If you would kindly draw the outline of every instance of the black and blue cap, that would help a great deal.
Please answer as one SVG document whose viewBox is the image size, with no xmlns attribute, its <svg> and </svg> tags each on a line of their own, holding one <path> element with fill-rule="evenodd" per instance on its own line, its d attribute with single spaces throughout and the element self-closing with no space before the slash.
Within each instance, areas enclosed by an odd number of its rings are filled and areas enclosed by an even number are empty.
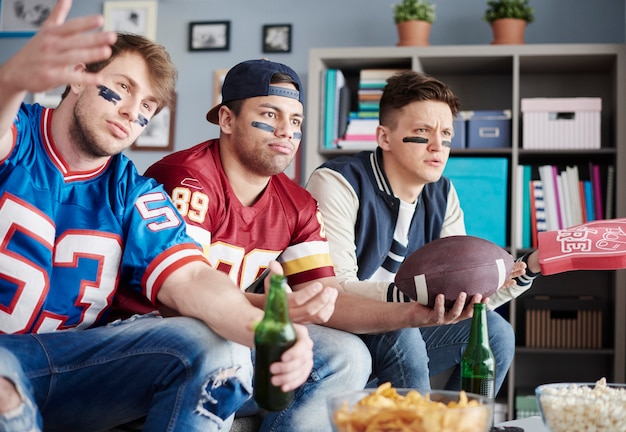
<svg viewBox="0 0 626 432">
<path fill-rule="evenodd" d="M 225 77 L 221 90 L 222 102 L 214 107 L 207 113 L 206 117 L 208 121 L 215 124 L 219 123 L 218 113 L 221 106 L 225 103 L 230 101 L 255 97 L 276 95 L 296 99 L 304 105 L 304 99 L 303 88 L 299 77 L 293 69 L 283 64 L 270 61 L 266 59 L 258 59 L 241 62 L 230 69 Z M 278 86 L 274 86 L 270 85 L 273 75 L 277 73 L 283 73 L 290 76 L 297 85 L 297 90 Z"/>
</svg>

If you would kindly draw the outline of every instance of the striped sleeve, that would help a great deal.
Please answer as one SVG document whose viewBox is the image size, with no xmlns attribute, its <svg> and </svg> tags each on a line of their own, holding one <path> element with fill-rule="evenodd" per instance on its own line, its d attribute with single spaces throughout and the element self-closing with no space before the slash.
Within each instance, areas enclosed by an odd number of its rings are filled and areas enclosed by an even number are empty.
<svg viewBox="0 0 626 432">
<path fill-rule="evenodd" d="M 510 288 L 504 289 L 500 289 L 490 297 L 488 308 L 490 309 L 494 309 L 520 295 L 531 288 L 533 282 L 540 273 L 533 273 L 527 266 L 525 274 L 515 278 L 516 285 Z M 528 258 L 532 252 L 531 251 L 518 258 L 516 261 L 520 262 L 521 261 L 527 263 Z"/>
</svg>

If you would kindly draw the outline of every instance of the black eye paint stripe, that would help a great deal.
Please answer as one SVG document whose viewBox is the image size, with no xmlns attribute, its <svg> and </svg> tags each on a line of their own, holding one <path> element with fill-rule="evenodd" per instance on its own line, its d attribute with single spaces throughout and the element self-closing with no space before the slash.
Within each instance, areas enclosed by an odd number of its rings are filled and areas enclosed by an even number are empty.
<svg viewBox="0 0 626 432">
<path fill-rule="evenodd" d="M 429 142 L 428 138 L 427 138 L 416 136 L 412 137 L 405 137 L 403 138 L 403 142 L 409 142 L 423 144 L 428 144 Z M 443 146 L 449 148 L 451 147 L 451 141 L 444 140 L 442 143 Z"/>
<path fill-rule="evenodd" d="M 114 91 L 103 85 L 99 85 L 98 88 L 100 90 L 99 95 L 100 96 L 104 98 L 106 100 L 113 103 L 115 106 L 119 100 L 120 102 L 121 100 L 121 96 L 117 93 Z"/>
<path fill-rule="evenodd" d="M 275 130 L 275 128 L 270 125 L 266 123 L 254 121 L 250 123 L 252 126 L 268 132 L 273 133 Z"/>
<path fill-rule="evenodd" d="M 412 136 L 414 137 L 405 137 L 403 138 L 403 142 L 409 142 L 423 144 L 428 144 L 429 141 L 428 138 L 421 137 L 417 136 Z"/>
<path fill-rule="evenodd" d="M 141 114 L 138 114 L 138 116 L 136 120 L 133 121 L 138 124 L 142 127 L 145 127 L 148 123 L 149 122 L 147 118 Z"/>
<path fill-rule="evenodd" d="M 262 122 L 252 121 L 251 124 L 252 126 L 260 129 L 267 132 L 273 133 L 276 129 L 274 127 L 266 123 Z M 302 137 L 302 133 L 300 132 L 294 132 L 293 135 L 293 139 L 301 139 Z"/>
</svg>

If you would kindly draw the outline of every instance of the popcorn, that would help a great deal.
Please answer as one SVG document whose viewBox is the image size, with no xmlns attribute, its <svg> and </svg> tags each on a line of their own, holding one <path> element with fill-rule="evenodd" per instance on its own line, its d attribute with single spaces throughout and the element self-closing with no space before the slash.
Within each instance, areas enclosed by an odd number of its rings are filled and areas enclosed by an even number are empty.
<svg viewBox="0 0 626 432">
<path fill-rule="evenodd" d="M 606 379 L 602 378 L 596 382 L 594 387 L 583 384 L 550 384 L 539 386 L 536 390 L 544 421 L 552 432 L 607 432 L 626 431 L 626 386 L 621 385 L 607 384 Z"/>
</svg>

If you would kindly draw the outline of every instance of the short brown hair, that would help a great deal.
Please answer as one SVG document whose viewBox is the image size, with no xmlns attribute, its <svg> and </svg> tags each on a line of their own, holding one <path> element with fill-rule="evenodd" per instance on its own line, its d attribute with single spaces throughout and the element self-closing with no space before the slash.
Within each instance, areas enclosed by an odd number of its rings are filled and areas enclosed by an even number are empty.
<svg viewBox="0 0 626 432">
<path fill-rule="evenodd" d="M 396 73 L 388 79 L 383 91 L 380 102 L 379 113 L 380 124 L 389 127 L 395 127 L 393 112 L 400 109 L 409 104 L 416 101 L 425 101 L 430 100 L 444 102 L 450 107 L 453 117 L 458 113 L 460 105 L 459 99 L 454 94 L 451 88 L 444 83 L 426 74 L 409 70 Z"/>
<path fill-rule="evenodd" d="M 113 61 L 115 57 L 125 53 L 135 53 L 141 55 L 145 60 L 151 73 L 151 83 L 154 88 L 158 104 L 158 108 L 155 115 L 164 107 L 173 107 L 175 95 L 175 89 L 178 73 L 176 68 L 172 62 L 170 56 L 165 47 L 142 36 L 128 33 L 118 32 L 117 42 L 112 46 L 112 53 L 110 57 L 105 60 L 88 64 L 86 70 L 92 73 L 98 72 L 104 68 Z M 63 97 L 69 92 L 69 86 L 64 92 Z"/>
</svg>

